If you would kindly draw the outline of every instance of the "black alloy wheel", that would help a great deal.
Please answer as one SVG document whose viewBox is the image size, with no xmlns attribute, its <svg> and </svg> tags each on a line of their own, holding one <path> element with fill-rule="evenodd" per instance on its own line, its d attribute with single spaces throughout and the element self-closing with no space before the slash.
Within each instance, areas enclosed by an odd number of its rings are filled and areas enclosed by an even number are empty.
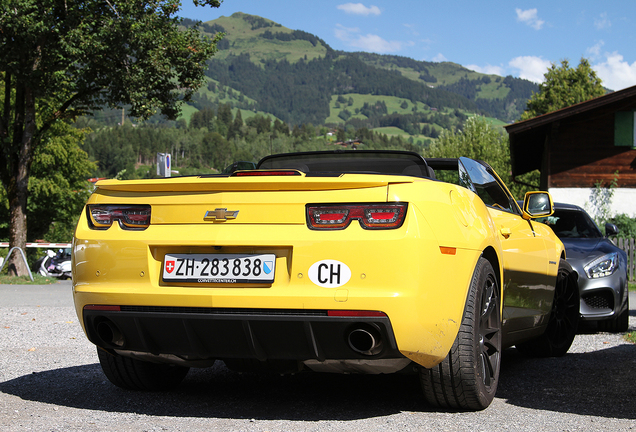
<svg viewBox="0 0 636 432">
<path fill-rule="evenodd" d="M 482 257 L 478 262 L 473 275 L 462 321 L 459 332 L 446 358 L 438 365 L 430 369 L 420 368 L 420 379 L 426 400 L 432 406 L 465 410 L 481 410 L 487 408 L 493 400 L 498 385 L 501 357 L 501 310 L 500 289 L 492 266 L 489 261 Z"/>
</svg>

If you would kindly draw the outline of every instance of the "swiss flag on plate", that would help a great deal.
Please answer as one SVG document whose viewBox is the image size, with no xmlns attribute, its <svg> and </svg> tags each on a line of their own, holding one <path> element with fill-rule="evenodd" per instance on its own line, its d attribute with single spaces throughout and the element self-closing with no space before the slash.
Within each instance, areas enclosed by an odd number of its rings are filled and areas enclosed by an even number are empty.
<svg viewBox="0 0 636 432">
<path fill-rule="evenodd" d="M 165 266 L 165 270 L 168 272 L 166 273 L 171 273 L 174 271 L 175 267 L 175 261 L 173 260 L 169 261 L 166 261 Z"/>
</svg>

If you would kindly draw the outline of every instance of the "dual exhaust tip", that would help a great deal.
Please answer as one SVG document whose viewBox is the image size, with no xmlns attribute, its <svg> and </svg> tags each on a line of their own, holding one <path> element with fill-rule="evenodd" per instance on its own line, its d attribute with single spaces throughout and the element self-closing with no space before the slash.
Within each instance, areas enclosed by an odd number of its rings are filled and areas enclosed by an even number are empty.
<svg viewBox="0 0 636 432">
<path fill-rule="evenodd" d="M 97 332 L 98 337 L 105 343 L 109 346 L 119 348 L 123 347 L 125 340 L 122 333 L 116 325 L 111 321 L 107 319 L 102 319 L 97 323 L 95 327 Z"/>
<path fill-rule="evenodd" d="M 358 353 L 369 356 L 379 354 L 382 350 L 383 345 L 382 340 L 378 332 L 370 327 L 365 328 L 359 327 L 361 328 L 356 328 L 349 332 L 347 336 L 347 341 L 351 349 Z"/>
</svg>

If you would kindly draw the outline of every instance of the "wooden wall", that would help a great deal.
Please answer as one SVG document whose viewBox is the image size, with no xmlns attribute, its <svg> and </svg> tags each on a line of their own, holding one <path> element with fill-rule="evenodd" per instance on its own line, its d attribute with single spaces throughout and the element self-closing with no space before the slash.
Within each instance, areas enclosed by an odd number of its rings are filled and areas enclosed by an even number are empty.
<svg viewBox="0 0 636 432">
<path fill-rule="evenodd" d="M 549 187 L 593 187 L 596 182 L 601 181 L 606 184 L 612 181 L 618 171 L 618 187 L 636 187 L 636 150 L 629 147 L 614 146 L 614 110 L 600 109 L 586 114 L 580 114 L 563 120 L 558 124 L 553 124 L 548 137 L 549 141 L 547 159 Z"/>
</svg>

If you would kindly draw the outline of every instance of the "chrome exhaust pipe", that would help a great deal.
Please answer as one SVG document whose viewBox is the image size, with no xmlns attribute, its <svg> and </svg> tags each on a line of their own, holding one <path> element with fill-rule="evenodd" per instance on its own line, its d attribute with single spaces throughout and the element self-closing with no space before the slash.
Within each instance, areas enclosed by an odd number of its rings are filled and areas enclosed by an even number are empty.
<svg viewBox="0 0 636 432">
<path fill-rule="evenodd" d="M 104 342 L 110 345 L 118 347 L 123 347 L 125 341 L 123 335 L 116 325 L 109 320 L 104 319 L 99 322 L 96 326 L 97 333 L 100 339 Z"/>
<path fill-rule="evenodd" d="M 382 349 L 382 341 L 378 333 L 372 330 L 361 328 L 356 328 L 349 333 L 347 339 L 350 348 L 361 354 L 370 356 L 378 354 Z"/>
</svg>

